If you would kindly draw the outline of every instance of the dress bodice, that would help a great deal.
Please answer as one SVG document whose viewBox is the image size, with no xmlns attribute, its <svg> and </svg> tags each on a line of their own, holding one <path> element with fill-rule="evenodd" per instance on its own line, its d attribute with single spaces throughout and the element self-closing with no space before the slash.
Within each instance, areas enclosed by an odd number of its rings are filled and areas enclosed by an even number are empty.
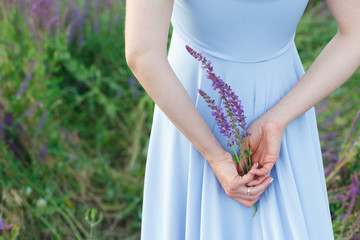
<svg viewBox="0 0 360 240">
<path fill-rule="evenodd" d="M 308 0 L 175 0 L 171 21 L 175 31 L 183 38 L 197 47 L 216 57 L 232 61 L 243 62 L 252 62 L 265 61 L 273 58 L 281 54 L 293 44 L 297 25 L 307 5 Z"/>
</svg>

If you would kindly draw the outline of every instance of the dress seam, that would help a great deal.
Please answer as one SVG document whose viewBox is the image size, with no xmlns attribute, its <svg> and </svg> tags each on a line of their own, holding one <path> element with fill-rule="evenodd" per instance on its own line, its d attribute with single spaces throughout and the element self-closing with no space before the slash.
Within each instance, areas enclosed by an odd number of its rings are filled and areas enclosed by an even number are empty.
<svg viewBox="0 0 360 240">
<path fill-rule="evenodd" d="M 290 50 L 291 48 L 295 46 L 295 40 L 294 42 L 295 35 L 295 31 L 290 41 L 285 44 L 285 45 L 289 45 L 282 49 L 281 52 L 270 58 L 266 59 L 262 59 L 255 61 L 243 61 L 232 59 L 225 58 L 218 56 L 217 56 L 212 53 L 208 52 L 208 51 L 203 49 L 195 40 L 183 34 L 182 33 L 181 31 L 177 31 L 173 23 L 173 34 L 175 33 L 177 36 L 190 45 L 196 50 L 206 54 L 214 58 L 219 60 L 233 62 L 237 63 L 250 64 L 262 63 L 271 61 L 279 57 L 280 57 Z"/>
</svg>

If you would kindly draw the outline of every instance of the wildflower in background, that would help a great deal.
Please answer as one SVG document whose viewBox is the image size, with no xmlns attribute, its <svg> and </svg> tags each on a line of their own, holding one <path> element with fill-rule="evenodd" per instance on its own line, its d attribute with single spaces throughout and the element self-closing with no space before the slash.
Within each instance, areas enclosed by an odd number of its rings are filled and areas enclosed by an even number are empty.
<svg viewBox="0 0 360 240">
<path fill-rule="evenodd" d="M 359 181 L 357 172 L 355 171 L 353 175 L 351 177 L 351 181 L 349 193 L 348 196 L 349 194 L 350 201 L 348 209 L 346 215 L 350 215 L 352 211 L 354 208 L 357 198 L 357 197 L 359 194 Z"/>
<path fill-rule="evenodd" d="M 99 17 L 97 13 L 98 12 L 94 12 L 94 20 L 93 27 L 95 34 L 98 34 L 100 31 L 100 26 Z M 100 1 L 98 0 L 96 0 L 94 5 L 95 9 L 99 9 L 100 7 Z"/>
<path fill-rule="evenodd" d="M 354 132 L 357 124 L 360 118 L 360 111 L 358 111 L 355 117 L 355 118 L 352 123 L 350 127 L 350 128 L 347 138 L 348 139 L 350 140 L 351 136 Z"/>
<path fill-rule="evenodd" d="M 4 224 L 3 220 L 2 219 L 1 217 L 0 220 L 0 230 L 10 230 L 13 226 L 13 224 L 9 224 L 9 225 Z"/>
<path fill-rule="evenodd" d="M 31 71 L 31 73 L 24 78 L 19 89 L 16 94 L 16 97 L 21 97 L 25 91 L 27 87 L 29 82 L 33 77 L 33 71 Z"/>
<path fill-rule="evenodd" d="M 44 163 L 46 160 L 48 154 L 48 150 L 45 138 L 43 138 L 42 141 L 40 148 L 39 153 L 38 152 L 41 162 L 39 163 L 43 164 L 44 164 Z"/>
<path fill-rule="evenodd" d="M 37 108 L 38 107 L 42 107 L 43 105 L 43 103 L 39 101 L 40 102 L 38 102 L 23 114 L 22 117 L 27 117 L 33 114 Z"/>
<path fill-rule="evenodd" d="M 4 106 L 0 101 L 0 142 L 5 139 L 3 139 L 5 136 L 5 127 L 4 116 L 5 112 L 4 110 Z"/>
<path fill-rule="evenodd" d="M 334 166 L 334 163 L 330 163 L 325 169 L 324 172 L 326 177 L 327 176 L 328 176 L 332 170 Z"/>
<path fill-rule="evenodd" d="M 137 79 L 133 76 L 130 78 L 129 85 L 133 94 L 133 96 L 134 100 L 138 99 L 139 93 L 140 93 L 139 89 L 136 85 Z"/>
<path fill-rule="evenodd" d="M 345 187 L 346 191 L 347 190 L 345 194 L 341 194 L 335 197 L 333 201 L 341 201 L 342 203 L 341 209 L 346 209 L 346 205 L 348 205 L 347 212 L 340 217 L 341 220 L 343 220 L 350 216 L 355 206 L 356 201 L 358 196 L 360 192 L 359 188 L 360 186 L 358 176 L 358 174 L 355 170 L 353 174 L 351 177 L 351 184 Z"/>
<path fill-rule="evenodd" d="M 40 120 L 37 125 L 37 129 L 42 129 L 44 126 L 44 124 L 46 120 L 47 116 L 47 112 L 45 110 L 42 116 L 41 116 Z"/>
</svg>

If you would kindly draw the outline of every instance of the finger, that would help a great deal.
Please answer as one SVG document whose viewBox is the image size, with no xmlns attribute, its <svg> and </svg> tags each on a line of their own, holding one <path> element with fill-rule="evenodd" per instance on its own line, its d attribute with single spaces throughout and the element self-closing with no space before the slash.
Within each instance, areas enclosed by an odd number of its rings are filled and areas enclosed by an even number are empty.
<svg viewBox="0 0 360 240">
<path fill-rule="evenodd" d="M 255 175 L 250 171 L 255 170 L 256 170 L 258 166 L 258 163 L 254 164 L 251 168 L 248 173 L 242 176 L 241 177 L 242 181 L 242 185 L 244 185 L 253 180 Z"/>
<path fill-rule="evenodd" d="M 260 199 L 260 195 L 259 197 L 253 200 L 246 200 L 239 198 L 233 199 L 235 200 L 242 204 L 243 205 L 248 208 L 250 208 Z"/>
<path fill-rule="evenodd" d="M 228 196 L 235 199 L 236 198 L 240 198 L 248 200 L 252 200 L 261 195 L 267 188 L 270 183 L 272 178 L 270 177 L 268 178 L 266 178 L 262 183 L 258 185 L 253 187 L 249 187 L 243 186 L 241 187 L 236 191 L 231 192 Z M 248 195 L 248 188 L 250 188 L 250 195 Z"/>
<path fill-rule="evenodd" d="M 250 196 L 260 196 L 267 188 L 272 181 L 273 178 L 271 177 L 266 178 L 261 184 L 260 184 L 256 186 L 252 187 L 250 187 Z M 246 195 L 247 193 L 247 188 L 246 190 Z"/>
<path fill-rule="evenodd" d="M 270 172 L 272 168 L 274 165 L 274 163 L 266 163 L 262 168 L 258 169 L 252 169 L 249 171 L 253 174 L 260 176 L 266 176 L 271 173 Z"/>
<path fill-rule="evenodd" d="M 243 176 L 237 175 L 228 180 L 227 183 L 221 183 L 222 186 L 225 192 L 228 196 L 232 198 L 234 195 L 239 193 L 240 191 L 239 189 L 245 185 L 247 181 L 248 182 L 249 182 L 254 179 L 254 175 L 250 173 L 247 174 Z"/>
<path fill-rule="evenodd" d="M 261 184 L 266 178 L 270 176 L 270 173 L 269 176 L 262 176 L 255 178 L 251 181 L 248 183 L 246 184 L 250 186 L 255 186 Z"/>
<path fill-rule="evenodd" d="M 252 187 L 250 187 L 250 196 L 257 196 L 262 194 L 267 188 L 270 183 L 272 178 L 270 177 L 268 177 L 260 184 L 256 186 Z M 248 187 L 244 186 L 245 187 L 241 187 L 239 192 L 237 193 L 240 194 L 235 196 L 235 197 L 242 196 L 240 195 L 246 196 L 244 195 L 249 196 L 248 193 Z"/>
</svg>

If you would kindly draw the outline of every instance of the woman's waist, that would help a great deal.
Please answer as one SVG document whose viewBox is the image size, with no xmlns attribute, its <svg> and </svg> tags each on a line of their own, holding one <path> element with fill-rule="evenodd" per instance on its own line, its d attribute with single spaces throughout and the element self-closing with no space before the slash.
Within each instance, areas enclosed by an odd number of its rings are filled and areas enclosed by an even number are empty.
<svg viewBox="0 0 360 240">
<path fill-rule="evenodd" d="M 182 39 L 201 52 L 205 53 L 219 59 L 235 62 L 244 63 L 248 63 L 263 62 L 271 60 L 276 58 L 282 55 L 286 52 L 292 47 L 296 48 L 294 40 L 295 36 L 295 32 L 291 37 L 285 41 L 280 43 L 268 43 L 264 44 L 257 42 L 250 42 L 246 43 L 246 40 L 240 41 L 233 40 L 229 41 L 216 41 L 216 39 L 212 39 L 209 37 L 203 37 L 199 38 L 192 36 L 190 36 L 185 32 L 175 26 L 174 25 L 173 33 L 173 37 L 178 37 Z"/>
</svg>

